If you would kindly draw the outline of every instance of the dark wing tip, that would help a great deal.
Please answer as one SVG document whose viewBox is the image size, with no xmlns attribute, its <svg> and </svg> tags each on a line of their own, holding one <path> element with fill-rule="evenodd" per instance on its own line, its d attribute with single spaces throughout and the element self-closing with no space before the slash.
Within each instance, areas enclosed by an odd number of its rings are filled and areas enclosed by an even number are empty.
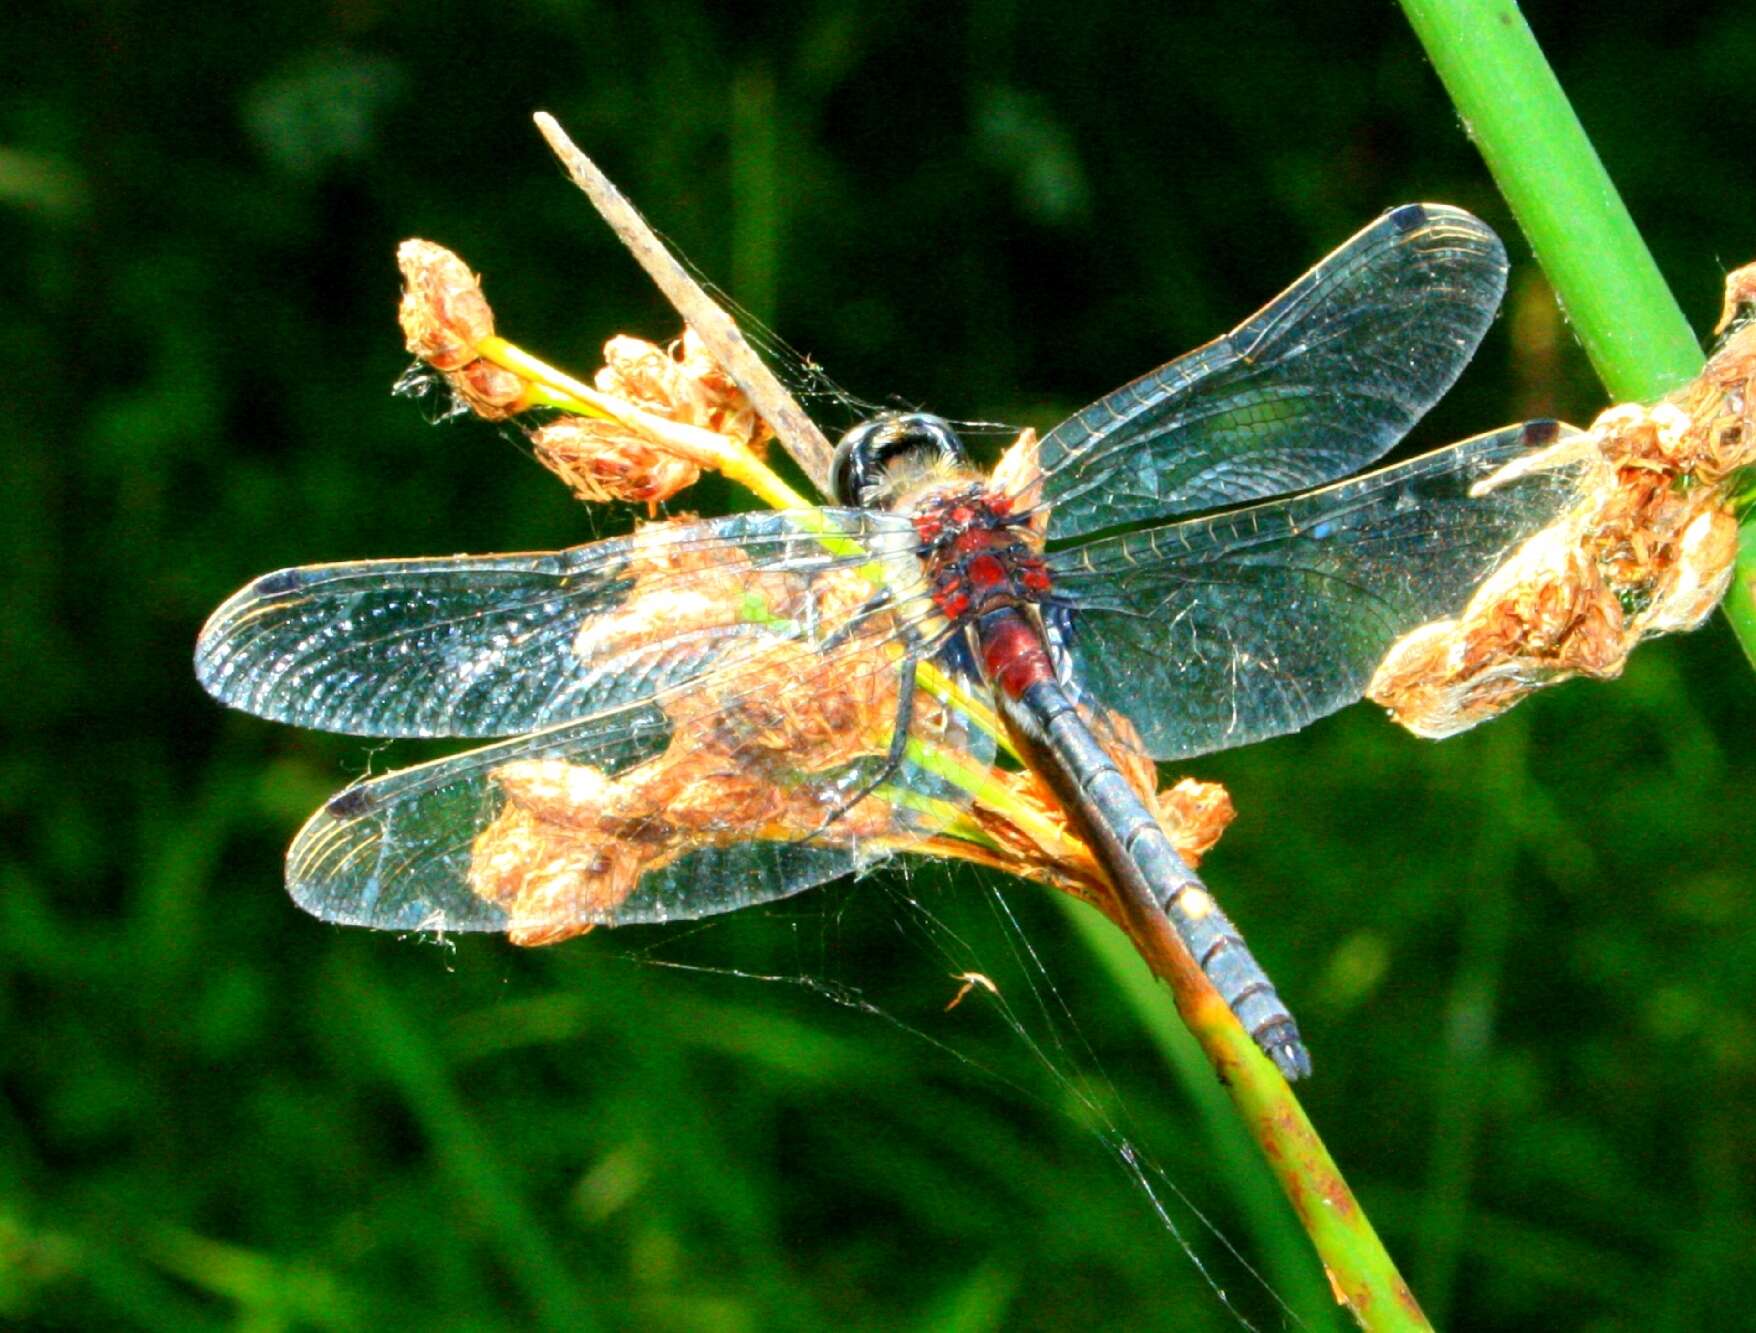
<svg viewBox="0 0 1756 1333">
<path fill-rule="evenodd" d="M 1415 230 L 1426 224 L 1431 219 L 1431 213 L 1426 205 L 1417 203 L 1398 206 L 1387 211 L 1385 217 L 1398 232 L 1406 234 Z"/>
<path fill-rule="evenodd" d="M 1414 242 L 1418 249 L 1424 250 L 1435 244 L 1454 243 L 1467 236 L 1502 270 L 1508 266 L 1503 243 L 1493 228 L 1470 212 L 1452 205 L 1431 203 L 1410 203 L 1388 209 L 1373 227 L 1386 227 L 1399 238 L 1415 237 L 1418 233 L 1432 231 L 1432 237 Z"/>
<path fill-rule="evenodd" d="M 363 784 L 346 789 L 333 797 L 323 807 L 325 815 L 338 820 L 352 820 L 373 811 L 377 803 L 369 787 Z"/>
<path fill-rule="evenodd" d="M 1524 423 L 1522 441 L 1533 446 L 1546 446 L 1555 442 L 1559 437 L 1561 430 L 1561 422 L 1553 419 L 1539 419 Z"/>
<path fill-rule="evenodd" d="M 249 585 L 248 592 L 256 597 L 265 598 L 282 596 L 300 589 L 306 584 L 305 570 L 298 568 L 288 568 L 259 577 Z"/>
</svg>

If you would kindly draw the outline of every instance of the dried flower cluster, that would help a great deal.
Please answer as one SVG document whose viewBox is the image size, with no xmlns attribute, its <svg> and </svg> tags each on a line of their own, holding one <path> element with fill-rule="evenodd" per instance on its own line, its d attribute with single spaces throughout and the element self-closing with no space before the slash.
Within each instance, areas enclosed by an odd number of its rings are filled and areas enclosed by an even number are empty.
<svg viewBox="0 0 1756 1333">
<path fill-rule="evenodd" d="M 609 923 L 646 878 L 697 848 L 825 838 L 825 845 L 910 850 L 971 860 L 1054 885 L 1111 911 L 1112 895 L 1102 871 L 1041 779 L 1029 772 L 986 771 L 1002 810 L 978 803 L 944 831 L 922 838 L 877 794 L 839 808 L 858 788 L 856 761 L 886 754 L 899 703 L 895 611 L 872 614 L 873 577 L 852 566 L 819 570 L 810 578 L 699 550 L 672 524 L 638 527 L 626 574 L 631 586 L 619 611 L 591 618 L 574 650 L 584 659 L 604 661 L 670 644 L 712 644 L 716 667 L 683 692 L 656 700 L 670 729 L 664 752 L 619 772 L 554 758 L 516 761 L 494 771 L 501 806 L 472 846 L 470 887 L 508 913 L 512 942 L 540 946 Z M 773 434 L 690 328 L 666 348 L 624 335 L 609 340 L 592 385 L 618 419 L 566 414 L 532 432 L 535 455 L 585 500 L 659 503 L 695 482 L 714 450 L 689 448 L 688 431 L 703 432 L 743 449 L 761 449 Z M 509 357 L 477 278 L 450 250 L 412 239 L 397 251 L 405 283 L 400 316 L 409 350 L 441 374 L 469 410 L 496 421 L 556 399 L 539 363 Z M 1187 860 L 1197 862 L 1234 816 L 1229 797 L 1219 785 L 1186 780 L 1160 793 L 1155 769 L 1124 718 L 1088 719 Z M 1037 494 L 1036 436 L 1026 430 L 995 471 L 993 484 L 1031 506 Z M 915 700 L 912 736 L 928 745 L 951 740 L 954 713 L 924 691 Z M 830 650 L 799 636 L 805 624 L 858 626 Z M 655 420 L 685 428 L 669 436 Z M 1041 535 L 1046 510 L 1032 520 Z"/>
<path fill-rule="evenodd" d="M 620 613 L 591 619 L 576 650 L 603 661 L 663 640 L 714 644 L 715 668 L 682 692 L 659 699 L 671 734 L 663 752 L 620 773 L 558 759 L 517 760 L 494 772 L 502 806 L 472 847 L 471 890 L 506 911 L 514 943 L 536 945 L 560 941 L 611 920 L 644 878 L 695 848 L 824 838 L 822 845 L 909 850 L 971 860 L 1056 886 L 1107 909 L 1111 897 L 1102 873 L 1042 781 L 1030 772 L 986 772 L 1007 795 L 1003 804 L 1032 816 L 1022 824 L 978 802 L 967 814 L 974 839 L 952 829 L 921 838 L 886 800 L 870 794 L 824 823 L 857 788 L 855 761 L 885 755 L 898 711 L 895 611 L 871 612 L 872 576 L 851 565 L 818 570 L 812 578 L 726 558 L 723 546 L 705 553 L 670 523 L 641 526 L 626 573 L 632 584 Z M 1234 813 L 1223 787 L 1187 780 L 1158 793 L 1156 769 L 1123 718 L 1091 719 L 1126 776 L 1157 813 L 1179 851 L 1193 863 L 1215 842 Z M 952 713 L 923 691 L 916 696 L 912 735 L 927 745 L 950 740 Z M 803 624 L 856 625 L 854 633 L 828 650 L 797 635 Z"/>
<path fill-rule="evenodd" d="M 504 806 L 472 850 L 471 888 L 508 912 L 516 944 L 549 944 L 611 919 L 642 878 L 694 848 L 759 840 L 798 841 L 818 832 L 843 795 L 835 778 L 857 759 L 886 753 L 897 705 L 898 675 L 891 657 L 889 616 L 866 616 L 849 639 L 827 652 L 792 633 L 766 631 L 748 618 L 754 602 L 770 625 L 841 624 L 855 617 L 874 591 L 869 579 L 853 568 L 820 571 L 811 579 L 726 559 L 722 546 L 705 555 L 662 522 L 641 527 L 627 574 L 634 583 L 621 614 L 591 621 L 582 650 L 595 658 L 663 638 L 716 643 L 716 669 L 661 703 L 672 734 L 664 752 L 615 776 L 590 766 L 551 759 L 512 762 L 495 772 Z M 889 805 L 869 796 L 836 817 L 834 841 L 842 845 L 894 836 L 898 831 Z M 929 699 L 916 713 L 916 734 L 930 734 L 945 718 Z"/>
<path fill-rule="evenodd" d="M 417 238 L 401 243 L 396 254 L 405 286 L 398 314 L 408 350 L 443 375 L 460 401 L 486 420 L 502 420 L 530 407 L 529 385 L 522 377 L 485 359 L 477 348 L 495 335 L 493 315 L 477 278 L 458 256 L 443 247 Z"/>
<path fill-rule="evenodd" d="M 1481 587 L 1461 616 L 1424 625 L 1400 639 L 1380 665 L 1367 692 L 1402 724 L 1421 736 L 1445 737 L 1496 715 L 1537 689 L 1573 676 L 1614 677 L 1642 637 L 1695 627 L 1714 608 L 1728 585 L 1737 548 L 1736 474 L 1756 460 L 1756 425 L 1750 421 L 1752 382 L 1756 377 L 1755 323 L 1734 330 L 1696 379 L 1655 406 L 1619 405 L 1602 413 L 1588 432 L 1568 438 L 1480 483 L 1485 489 L 1545 467 L 1581 467 L 1579 498 L 1566 514 L 1523 544 Z M 1727 278 L 1727 320 L 1756 293 L 1755 264 Z"/>
<path fill-rule="evenodd" d="M 692 428 L 737 448 L 759 450 L 772 434 L 740 390 L 709 355 L 692 329 L 666 347 L 620 335 L 605 346 L 605 364 L 594 377 L 595 388 L 617 417 L 563 415 L 534 431 L 532 441 L 537 457 L 587 502 L 619 500 L 657 505 L 695 482 L 712 450 L 680 450 L 678 440 L 642 428 L 655 420 Z M 557 398 L 522 372 L 503 365 L 508 346 L 495 336 L 494 319 L 477 276 L 452 251 L 414 238 L 397 249 L 405 289 L 398 314 L 409 350 L 443 376 L 460 403 L 487 420 L 502 420 Z M 537 366 L 522 356 L 515 364 Z"/>
<path fill-rule="evenodd" d="M 604 345 L 605 364 L 593 378 L 597 390 L 666 419 L 710 431 L 744 447 L 761 451 L 772 434 L 741 391 L 710 357 L 692 328 L 665 348 L 628 336 L 616 336 Z M 569 415 L 547 424 L 532 435 L 537 457 L 587 502 L 622 500 L 657 504 L 691 485 L 699 478 L 701 467 L 643 431 L 619 422 Z"/>
</svg>

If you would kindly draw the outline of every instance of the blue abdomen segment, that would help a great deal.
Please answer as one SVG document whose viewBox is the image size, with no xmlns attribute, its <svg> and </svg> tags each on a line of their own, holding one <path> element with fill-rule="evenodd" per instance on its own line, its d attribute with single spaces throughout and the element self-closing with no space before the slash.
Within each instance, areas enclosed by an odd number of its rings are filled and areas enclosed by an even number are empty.
<svg viewBox="0 0 1756 1333">
<path fill-rule="evenodd" d="M 1096 855 L 1112 877 L 1128 880 L 1162 910 L 1185 947 L 1249 1034 L 1290 1081 L 1309 1075 L 1312 1064 L 1293 1018 L 1231 921 L 1170 843 L 1156 819 L 1096 739 L 1062 686 L 1053 679 L 1037 681 L 1014 697 L 998 690 L 1000 705 Z"/>
</svg>

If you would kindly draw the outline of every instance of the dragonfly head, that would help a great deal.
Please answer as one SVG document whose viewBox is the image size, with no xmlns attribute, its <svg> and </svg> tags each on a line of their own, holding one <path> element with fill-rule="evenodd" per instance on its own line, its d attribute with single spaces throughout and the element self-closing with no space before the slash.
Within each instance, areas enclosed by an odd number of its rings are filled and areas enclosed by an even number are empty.
<svg viewBox="0 0 1756 1333">
<path fill-rule="evenodd" d="M 869 419 L 844 433 L 835 450 L 830 479 L 836 503 L 859 508 L 889 508 L 924 484 L 968 473 L 969 457 L 958 435 L 944 418 L 922 413 L 892 413 Z"/>
</svg>

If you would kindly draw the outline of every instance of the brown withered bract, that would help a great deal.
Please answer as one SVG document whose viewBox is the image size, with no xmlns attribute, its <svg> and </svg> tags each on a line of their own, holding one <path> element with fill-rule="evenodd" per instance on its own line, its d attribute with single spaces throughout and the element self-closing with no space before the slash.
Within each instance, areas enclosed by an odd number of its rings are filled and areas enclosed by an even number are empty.
<svg viewBox="0 0 1756 1333">
<path fill-rule="evenodd" d="M 624 501 L 647 504 L 649 509 L 694 484 L 700 477 L 700 467 L 671 453 L 618 423 L 568 415 L 542 426 L 530 436 L 537 460 L 563 480 L 579 499 L 589 503 Z"/>
<path fill-rule="evenodd" d="M 504 807 L 474 844 L 471 888 L 508 912 L 514 943 L 545 944 L 583 932 L 626 899 L 641 878 L 694 847 L 758 840 L 799 841 L 818 831 L 831 811 L 820 787 L 796 776 L 832 773 L 857 759 L 887 752 L 899 687 L 885 616 L 866 616 L 858 631 L 832 653 L 746 624 L 743 609 L 755 597 L 776 620 L 804 618 L 811 597 L 813 613 L 832 625 L 852 618 L 872 594 L 872 583 L 856 570 L 826 570 L 807 582 L 725 559 L 723 549 L 703 557 L 662 523 L 641 527 L 627 574 L 634 582 L 621 613 L 593 620 L 581 650 L 595 656 L 639 649 L 662 623 L 665 639 L 714 638 L 720 645 L 719 665 L 736 669 L 707 675 L 694 688 L 659 700 L 672 729 L 666 751 L 615 776 L 560 760 L 519 761 L 495 772 Z M 837 841 L 880 839 L 896 832 L 888 805 L 868 796 L 837 817 Z M 922 700 L 917 725 L 928 735 L 944 718 L 935 701 Z M 691 573 L 686 594 L 671 586 L 679 573 Z"/>
<path fill-rule="evenodd" d="M 694 330 L 686 327 L 682 335 L 665 348 L 625 335 L 614 337 L 604 347 L 605 364 L 593 379 L 599 391 L 630 401 L 660 416 L 717 433 L 760 453 L 774 436 L 741 391 L 711 357 Z"/>
<path fill-rule="evenodd" d="M 1039 545 L 1045 536 L 1049 514 L 1047 509 L 1040 506 L 1042 480 L 1038 447 L 1040 442 L 1035 429 L 1026 428 L 1002 454 L 992 471 L 988 484 L 991 490 L 1013 497 L 1014 513 L 1029 513 L 1029 529 Z"/>
<path fill-rule="evenodd" d="M 760 454 L 773 435 L 742 393 L 713 361 L 692 329 L 665 348 L 623 334 L 605 344 L 605 363 L 593 380 L 598 390 L 673 421 L 710 431 Z M 700 477 L 700 467 L 635 429 L 616 422 L 567 415 L 536 431 L 532 440 L 538 459 L 565 481 L 581 499 L 595 503 L 618 500 L 656 505 L 690 486 Z"/>
<path fill-rule="evenodd" d="M 1735 475 L 1756 461 L 1756 433 L 1750 420 L 1752 381 L 1756 379 L 1756 323 L 1733 330 L 1698 377 L 1654 406 L 1622 404 L 1602 412 L 1589 431 L 1506 468 L 1483 487 L 1544 467 L 1582 467 L 1579 499 L 1568 512 L 1520 546 L 1483 585 L 1460 616 L 1424 625 L 1400 639 L 1380 665 L 1367 692 L 1401 724 L 1426 737 L 1446 736 L 1493 717 L 1536 689 L 1579 675 L 1605 679 L 1619 674 L 1634 646 L 1644 637 L 1692 628 L 1709 614 L 1728 586 L 1737 549 Z M 1756 294 L 1756 264 L 1727 278 L 1725 323 Z"/>
<path fill-rule="evenodd" d="M 456 254 L 439 245 L 412 238 L 399 245 L 397 257 L 405 286 L 398 313 L 408 350 L 445 376 L 454 393 L 473 411 L 489 420 L 502 420 L 528 407 L 528 384 L 521 377 L 483 358 L 477 349 L 482 341 L 494 335 L 494 318 L 478 279 Z"/>
<path fill-rule="evenodd" d="M 477 344 L 494 334 L 494 319 L 478 278 L 456 254 L 432 242 L 411 237 L 398 247 L 397 258 L 405 286 L 398 314 L 408 350 L 438 371 L 455 371 L 478 357 Z"/>
</svg>

